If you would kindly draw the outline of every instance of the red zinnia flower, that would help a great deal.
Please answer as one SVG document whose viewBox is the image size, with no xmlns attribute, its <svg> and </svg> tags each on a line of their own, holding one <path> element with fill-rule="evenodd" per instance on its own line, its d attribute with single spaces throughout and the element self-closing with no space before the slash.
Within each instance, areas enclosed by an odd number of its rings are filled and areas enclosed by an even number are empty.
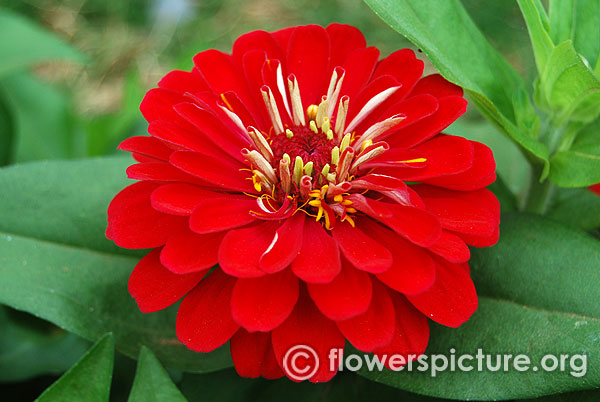
<svg viewBox="0 0 600 402">
<path fill-rule="evenodd" d="M 319 26 L 294 27 L 271 33 L 256 30 L 236 39 L 231 55 L 211 49 L 197 54 L 192 72 L 172 71 L 146 96 L 141 105 L 151 137 L 130 137 L 120 145 L 139 162 L 128 169 L 129 178 L 140 180 L 121 191 L 109 206 L 107 236 L 123 248 L 154 248 L 133 270 L 128 287 L 143 313 L 161 310 L 185 296 L 177 312 L 177 337 L 193 351 L 209 352 L 229 341 L 235 369 L 244 377 L 282 377 L 284 354 L 299 343 L 314 348 L 322 362 L 310 381 L 328 381 L 334 374 L 326 363 L 330 348 L 343 348 L 346 340 L 362 351 L 378 353 L 423 354 L 429 339 L 428 318 L 454 328 L 466 321 L 477 308 L 477 297 L 468 271 L 469 246 L 491 246 L 498 240 L 499 202 L 485 187 L 495 180 L 495 164 L 491 151 L 483 144 L 439 133 L 467 110 L 461 89 L 437 75 L 422 77 L 423 64 L 411 50 L 402 49 L 379 61 L 379 50 L 367 46 L 361 33 L 353 27 L 333 23 L 325 29 Z"/>
</svg>

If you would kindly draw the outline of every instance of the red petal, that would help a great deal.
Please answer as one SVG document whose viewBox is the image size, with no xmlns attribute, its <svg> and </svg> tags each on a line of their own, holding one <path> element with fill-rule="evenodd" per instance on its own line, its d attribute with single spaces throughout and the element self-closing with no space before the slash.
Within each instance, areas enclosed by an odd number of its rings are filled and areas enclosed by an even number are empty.
<svg viewBox="0 0 600 402">
<path fill-rule="evenodd" d="M 418 208 L 398 205 L 390 205 L 389 209 L 392 214 L 389 218 L 383 218 L 381 221 L 401 236 L 414 243 L 423 247 L 427 247 L 435 243 L 441 234 L 441 227 L 439 222 L 435 216 L 428 212 Z"/>
<path fill-rule="evenodd" d="M 332 231 L 333 237 L 337 242 L 345 257 L 358 269 L 372 273 L 378 273 L 383 272 L 390 268 L 392 261 L 392 256 L 389 250 L 376 240 L 371 237 L 357 227 L 353 227 L 347 223 L 342 223 L 335 226 Z"/>
<path fill-rule="evenodd" d="M 306 219 L 304 224 L 302 248 L 293 262 L 292 267 L 293 272 L 301 279 L 307 282 L 316 283 L 325 283 L 329 282 L 338 275 L 341 269 L 340 254 L 338 247 L 335 241 L 325 230 L 321 224 L 312 219 Z"/>
<path fill-rule="evenodd" d="M 206 91 L 210 91 L 210 88 L 202 76 L 196 69 L 191 72 L 175 70 L 170 72 L 161 79 L 158 84 L 159 87 L 173 90 L 183 94 L 187 92 L 194 93 Z"/>
<path fill-rule="evenodd" d="M 190 182 L 203 185 L 205 182 L 165 162 L 154 161 L 152 162 L 144 162 L 135 164 L 128 167 L 126 171 L 128 178 L 136 180 L 161 181 L 173 181 Z"/>
<path fill-rule="evenodd" d="M 178 339 L 190 349 L 198 352 L 207 353 L 226 343 L 234 334 L 238 330 L 239 326 L 232 318 L 230 310 L 230 303 L 235 279 L 224 274 L 217 268 L 212 272 L 192 291 L 188 294 L 182 302 L 177 313 L 176 330 Z"/>
<path fill-rule="evenodd" d="M 420 185 L 412 187 L 421 197 L 425 203 L 427 210 L 437 216 L 444 228 L 452 231 L 480 236 L 487 236 L 491 235 L 497 226 L 499 213 L 495 215 L 494 210 L 499 210 L 499 204 L 497 200 L 494 196 L 490 197 L 489 190 L 483 189 L 467 193 L 463 193 L 455 191 L 438 188 L 426 185 Z"/>
<path fill-rule="evenodd" d="M 245 279 L 239 279 L 234 288 L 231 303 L 233 319 L 250 332 L 257 331 L 267 332 L 279 326 L 291 313 L 298 299 L 299 289 L 299 282 L 289 269 L 274 274 L 270 274 L 259 278 Z"/>
<path fill-rule="evenodd" d="M 164 212 L 169 214 L 187 216 L 191 215 L 194 209 L 199 202 L 208 197 L 213 197 L 220 194 L 189 184 L 179 183 L 160 185 L 151 195 L 151 199 L 152 207 L 159 211 Z"/>
<path fill-rule="evenodd" d="M 406 96 L 414 87 L 423 73 L 424 65 L 423 61 L 417 59 L 413 51 L 409 49 L 401 49 L 391 54 L 387 57 L 379 62 L 373 76 L 375 78 L 384 75 L 391 75 L 395 77 L 402 86 L 397 92 L 393 94 L 394 99 L 400 99 Z"/>
<path fill-rule="evenodd" d="M 108 226 L 106 235 L 120 247 L 137 249 L 152 248 L 164 245 L 169 237 L 187 227 L 187 219 L 159 212 L 152 208 L 150 200 L 151 194 L 160 184 L 149 182 L 138 182 L 127 187 L 117 194 L 110 204 L 108 211 Z"/>
<path fill-rule="evenodd" d="M 211 111 L 203 109 L 192 103 L 181 103 L 175 106 L 175 110 L 190 123 L 216 146 L 232 157 L 243 162 L 240 150 L 250 145 L 249 141 L 243 137 L 247 134 L 239 132 L 239 127 L 236 132 L 227 126 Z"/>
<path fill-rule="evenodd" d="M 305 26 L 300 26 L 295 29 L 290 37 L 287 58 L 287 62 L 288 72 L 295 74 L 299 85 L 302 102 L 305 107 L 312 104 L 316 104 L 320 103 L 320 98 L 326 90 L 329 77 L 326 76 L 328 71 L 330 55 L 330 46 L 329 37 L 324 28 L 316 25 L 309 25 Z"/>
<path fill-rule="evenodd" d="M 127 139 L 120 143 L 118 149 L 125 151 L 138 153 L 147 156 L 161 160 L 168 161 L 169 157 L 173 150 L 165 145 L 163 142 L 155 138 L 146 136 L 134 136 Z"/>
<path fill-rule="evenodd" d="M 219 262 L 223 271 L 233 276 L 244 278 L 258 277 L 265 275 L 264 271 L 260 270 L 259 265 L 259 259 L 271 243 L 278 226 L 276 222 L 266 222 L 258 225 L 245 228 L 232 230 L 228 232 L 223 240 L 219 249 Z"/>
<path fill-rule="evenodd" d="M 394 332 L 396 324 L 396 320 L 393 303 L 386 288 L 376 281 L 372 284 L 374 288 L 372 300 L 366 312 L 353 318 L 346 320 L 337 322 L 337 326 L 345 337 L 353 346 L 362 351 L 367 352 L 371 352 L 376 348 L 386 346 L 391 342 Z"/>
<path fill-rule="evenodd" d="M 462 88 L 448 81 L 439 74 L 431 74 L 419 80 L 410 95 L 423 94 L 428 94 L 433 95 L 438 98 L 446 97 L 450 96 L 455 97 L 463 97 L 463 92 Z"/>
<path fill-rule="evenodd" d="M 440 135 L 412 149 L 418 152 L 427 159 L 427 165 L 418 169 L 405 167 L 377 169 L 377 173 L 392 175 L 405 181 L 418 181 L 435 177 L 455 174 L 467 171 L 474 163 L 474 150 L 472 142 L 461 137 L 445 135 Z"/>
<path fill-rule="evenodd" d="M 170 121 L 174 123 L 180 123 L 183 119 L 174 111 L 173 106 L 185 100 L 182 94 L 173 90 L 161 88 L 155 88 L 148 91 L 145 96 L 140 105 L 140 110 L 144 117 L 149 123 L 156 120 L 163 120 Z"/>
<path fill-rule="evenodd" d="M 439 261 L 436 271 L 436 280 L 432 286 L 424 292 L 417 295 L 411 295 L 407 296 L 410 302 L 427 317 L 443 325 L 451 327 L 457 327 L 468 320 L 477 308 L 477 297 L 475 289 L 470 277 L 460 265 L 443 261 Z"/>
<path fill-rule="evenodd" d="M 367 309 L 371 301 L 372 293 L 372 288 L 370 276 L 367 273 L 357 270 L 344 260 L 341 273 L 334 278 L 331 282 L 324 284 L 308 284 L 308 289 L 311 297 L 319 309 L 324 315 L 333 320 L 344 320 L 358 315 L 364 313 Z"/>
<path fill-rule="evenodd" d="M 268 352 L 271 341 L 270 333 L 257 332 L 249 333 L 241 327 L 230 340 L 230 351 L 236 372 L 242 377 L 251 378 L 258 378 L 261 373 L 261 369 L 265 356 Z"/>
<path fill-rule="evenodd" d="M 240 376 L 248 378 L 256 378 L 260 376 L 269 379 L 276 379 L 282 377 L 284 374 L 275 357 L 271 341 L 271 334 L 259 332 L 249 333 L 241 327 L 236 334 L 231 338 L 230 345 L 231 356 L 236 370 Z"/>
<path fill-rule="evenodd" d="M 200 271 L 205 271 L 217 264 L 218 260 L 218 249 L 225 234 L 221 233 L 202 235 L 186 230 L 169 238 L 161 253 L 160 258 L 162 264 L 174 273 L 181 274 Z"/>
<path fill-rule="evenodd" d="M 485 145 L 474 141 L 469 141 L 472 143 L 474 151 L 472 165 L 469 169 L 453 175 L 443 177 L 426 179 L 425 182 L 438 186 L 463 191 L 473 191 L 487 186 L 495 181 L 495 169 L 496 167 L 492 151 Z"/>
<path fill-rule="evenodd" d="M 286 220 L 277 231 L 270 246 L 260 258 L 259 263 L 260 269 L 268 273 L 280 271 L 292 263 L 300 251 L 302 244 L 305 215 L 302 213 L 297 213 Z"/>
<path fill-rule="evenodd" d="M 374 70 L 380 54 L 379 50 L 374 47 L 357 49 L 349 54 L 343 66 L 346 73 L 340 94 L 342 95 L 348 95 L 352 101 L 355 95 L 362 90 L 369 80 Z"/>
<path fill-rule="evenodd" d="M 257 208 L 256 200 L 247 196 L 242 196 L 226 195 L 218 197 L 204 199 L 199 202 L 193 212 L 190 219 L 190 228 L 197 233 L 210 233 L 243 226 L 255 221 L 257 219 L 249 213 L 250 211 Z"/>
<path fill-rule="evenodd" d="M 355 27 L 348 25 L 334 23 L 327 26 L 326 30 L 329 36 L 331 48 L 330 61 L 330 67 L 329 71 L 338 66 L 343 66 L 348 57 L 354 50 L 364 48 L 366 47 L 366 41 L 362 33 Z"/>
<path fill-rule="evenodd" d="M 413 147 L 430 139 L 441 132 L 467 111 L 467 102 L 464 98 L 456 96 L 438 98 L 438 107 L 436 112 L 422 120 L 410 125 L 400 124 L 397 129 L 386 140 L 391 148 Z"/>
<path fill-rule="evenodd" d="M 345 340 L 334 323 L 321 314 L 304 293 L 300 299 L 295 309 L 287 320 L 272 332 L 272 342 L 277 360 L 287 376 L 297 382 L 298 378 L 293 376 L 298 372 L 293 371 L 293 363 L 289 354 L 284 362 L 287 352 L 294 347 L 300 345 L 308 346 L 315 352 L 319 362 L 318 369 L 309 379 L 310 383 L 323 382 L 330 380 L 337 373 L 338 363 L 333 364 L 333 368 L 329 363 L 330 349 L 344 349 Z M 305 364 L 310 362 L 314 364 L 314 360 L 307 362 L 297 359 L 295 363 L 301 369 L 305 368 Z M 310 374 L 310 370 L 306 371 L 305 375 Z"/>
<path fill-rule="evenodd" d="M 234 42 L 232 50 L 233 58 L 239 69 L 242 69 L 243 61 L 243 57 L 247 52 L 259 50 L 265 52 L 268 59 L 283 60 L 284 55 L 280 47 L 270 33 L 261 30 L 257 30 L 245 34 L 241 36 Z"/>
<path fill-rule="evenodd" d="M 480 236 L 462 233 L 457 233 L 458 236 L 466 243 L 471 246 L 478 247 L 489 247 L 494 245 L 498 242 L 499 238 L 499 226 L 496 226 L 493 233 L 488 236 Z"/>
<path fill-rule="evenodd" d="M 432 246 L 428 247 L 430 251 L 444 258 L 450 262 L 457 263 L 462 263 L 468 261 L 470 258 L 470 251 L 466 244 L 460 237 L 443 229 L 441 237 Z"/>
<path fill-rule="evenodd" d="M 249 176 L 239 170 L 239 167 L 227 160 L 220 159 L 194 152 L 180 151 L 171 154 L 170 162 L 177 167 L 212 184 L 225 190 L 230 190 L 244 192 L 256 193 Z"/>
<path fill-rule="evenodd" d="M 369 219 L 366 219 L 364 223 L 366 231 L 376 238 L 392 252 L 393 263 L 390 269 L 382 273 L 377 275 L 378 279 L 391 288 L 397 291 L 404 293 L 412 294 L 421 292 L 431 286 L 435 279 L 435 263 L 428 253 L 422 249 L 403 239 L 393 232 Z"/>
<path fill-rule="evenodd" d="M 395 309 L 396 324 L 393 337 L 390 343 L 386 346 L 374 350 L 375 355 L 389 368 L 394 369 L 399 367 L 393 367 L 388 359 L 393 355 L 402 355 L 406 361 L 410 361 L 414 360 L 424 352 L 427 346 L 429 338 L 429 326 L 426 317 L 421 314 L 408 303 L 404 297 L 398 294 L 393 294 L 392 299 Z"/>
<path fill-rule="evenodd" d="M 217 50 L 211 49 L 198 53 L 194 58 L 194 63 L 216 95 L 231 91 L 235 92 L 244 102 L 254 112 L 256 108 L 251 101 L 253 99 L 249 94 L 248 88 L 245 81 L 242 76 L 241 71 L 236 68 L 233 64 L 231 56 Z"/>
<path fill-rule="evenodd" d="M 180 299 L 193 288 L 197 285 L 204 275 L 204 273 L 193 273 L 185 275 L 178 275 L 173 273 L 160 264 L 159 257 L 161 249 L 155 249 L 140 260 L 129 277 L 128 288 L 129 292 L 136 301 L 141 311 L 145 313 L 153 312 L 161 310 L 171 305 Z"/>
</svg>

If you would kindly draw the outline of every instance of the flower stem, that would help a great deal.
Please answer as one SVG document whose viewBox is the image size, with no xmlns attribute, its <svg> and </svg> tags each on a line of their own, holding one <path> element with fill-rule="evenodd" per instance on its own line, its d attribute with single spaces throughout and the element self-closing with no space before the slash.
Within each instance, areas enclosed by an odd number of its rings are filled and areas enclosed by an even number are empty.
<svg viewBox="0 0 600 402">
<path fill-rule="evenodd" d="M 530 179 L 529 188 L 524 209 L 525 211 L 538 214 L 544 214 L 547 210 L 554 192 L 554 187 L 551 181 L 547 179 L 540 183 L 539 179 L 541 174 L 542 169 L 534 167 Z"/>
</svg>

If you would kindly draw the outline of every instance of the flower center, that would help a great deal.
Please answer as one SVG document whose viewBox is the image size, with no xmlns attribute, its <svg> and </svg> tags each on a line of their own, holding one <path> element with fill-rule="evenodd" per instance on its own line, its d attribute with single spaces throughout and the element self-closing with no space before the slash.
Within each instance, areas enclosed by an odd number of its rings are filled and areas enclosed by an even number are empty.
<svg viewBox="0 0 600 402">
<path fill-rule="evenodd" d="M 300 157 L 305 164 L 313 162 L 313 171 L 317 172 L 321 172 L 324 166 L 331 162 L 331 152 L 335 145 L 333 138 L 329 139 L 325 135 L 311 131 L 308 127 L 301 126 L 286 130 L 286 135 L 275 136 L 272 140 L 271 146 L 274 157 L 274 165 L 278 167 L 281 160 L 286 153 L 292 161 L 296 161 L 296 157 Z"/>
</svg>

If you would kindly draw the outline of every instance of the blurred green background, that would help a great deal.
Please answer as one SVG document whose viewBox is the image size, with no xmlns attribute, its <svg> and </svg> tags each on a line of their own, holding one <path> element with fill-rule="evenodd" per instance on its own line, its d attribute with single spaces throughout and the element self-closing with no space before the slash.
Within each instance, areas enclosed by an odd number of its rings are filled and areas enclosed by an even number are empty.
<svg viewBox="0 0 600 402">
<path fill-rule="evenodd" d="M 190 69 L 194 53 L 210 48 L 228 51 L 237 36 L 253 29 L 273 30 L 287 26 L 314 23 L 324 25 L 334 22 L 351 24 L 361 29 L 370 45 L 377 46 L 385 56 L 395 49 L 413 46 L 389 28 L 360 0 L 222 0 L 140 0 L 118 1 L 88 0 L 4 0 L 0 5 L 0 55 L 9 54 L 12 58 L 0 58 L 0 166 L 37 160 L 91 157 L 116 153 L 116 146 L 124 138 L 145 133 L 146 125 L 138 110 L 143 94 L 171 69 Z M 28 315 L 0 306 L 0 394 L 3 401 L 31 401 L 78 359 L 88 346 L 87 342 Z M 515 2 L 507 1 L 463 0 L 464 5 L 485 35 L 509 60 L 527 81 L 531 81 L 535 71 L 526 29 Z M 494 149 L 500 175 L 516 194 L 523 190 L 525 174 L 522 156 L 511 142 L 501 135 L 470 106 L 468 114 L 447 131 L 484 142 Z M 125 400 L 134 374 L 135 363 L 121 355 L 117 360 L 113 390 L 113 400 Z M 426 74 L 435 71 L 426 61 Z M 182 374 L 172 373 L 176 380 Z"/>
</svg>

